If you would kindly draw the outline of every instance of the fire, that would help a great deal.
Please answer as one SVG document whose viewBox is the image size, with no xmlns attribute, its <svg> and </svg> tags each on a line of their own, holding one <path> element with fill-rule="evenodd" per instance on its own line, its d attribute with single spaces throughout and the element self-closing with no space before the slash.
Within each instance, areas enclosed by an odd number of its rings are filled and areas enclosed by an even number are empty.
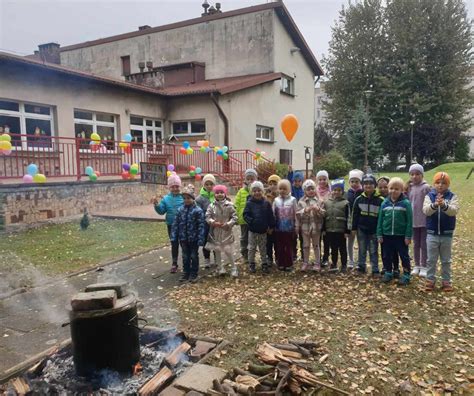
<svg viewBox="0 0 474 396">
<path fill-rule="evenodd" d="M 133 366 L 133 374 L 134 376 L 139 374 L 142 370 L 143 368 L 139 361 L 137 364 Z"/>
</svg>

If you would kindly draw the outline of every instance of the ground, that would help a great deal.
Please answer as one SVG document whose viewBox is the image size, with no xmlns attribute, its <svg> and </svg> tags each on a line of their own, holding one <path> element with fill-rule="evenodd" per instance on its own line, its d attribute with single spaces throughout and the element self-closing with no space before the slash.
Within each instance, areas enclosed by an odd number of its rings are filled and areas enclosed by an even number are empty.
<svg viewBox="0 0 474 396">
<path fill-rule="evenodd" d="M 474 253 L 471 248 L 474 238 L 474 220 L 472 213 L 474 198 L 473 177 L 466 182 L 466 176 L 474 163 L 445 165 L 442 169 L 449 172 L 453 180 L 452 189 L 460 196 L 461 206 L 454 246 L 453 281 L 456 290 L 450 294 L 436 293 L 427 294 L 421 290 L 422 282 L 416 278 L 408 288 L 382 285 L 378 282 L 352 275 L 323 275 L 295 273 L 274 273 L 269 276 L 244 274 L 239 280 L 217 278 L 206 273 L 199 283 L 178 288 L 170 273 L 158 281 L 153 269 L 154 257 L 168 254 L 167 248 L 114 266 L 114 270 L 119 271 L 137 287 L 144 302 L 144 312 L 151 318 L 159 318 L 163 303 L 177 310 L 179 327 L 190 333 L 223 337 L 232 342 L 232 346 L 220 354 L 212 363 L 225 368 L 240 367 L 253 360 L 256 345 L 264 341 L 282 342 L 288 338 L 305 337 L 321 342 L 320 355 L 314 358 L 313 367 L 319 377 L 353 393 L 395 394 L 399 389 L 416 393 L 466 393 L 470 382 L 474 381 L 473 360 L 474 331 L 473 292 Z M 88 232 L 79 231 L 79 224 L 46 227 L 25 233 L 3 236 L 0 240 L 1 255 L 10 259 L 1 261 L 0 272 L 5 274 L 15 268 L 15 263 L 32 265 L 59 279 L 59 274 L 99 264 L 106 260 L 158 245 L 167 238 L 164 225 L 155 223 L 93 221 Z M 14 348 L 13 336 L 23 336 L 7 332 L 11 341 L 5 348 Z M 83 274 L 77 276 L 77 284 L 88 283 Z M 170 263 L 164 261 L 161 270 L 164 275 Z M 433 171 L 425 176 L 430 182 Z M 32 340 L 34 335 L 25 332 Z M 172 292 L 163 294 L 166 288 Z"/>
</svg>

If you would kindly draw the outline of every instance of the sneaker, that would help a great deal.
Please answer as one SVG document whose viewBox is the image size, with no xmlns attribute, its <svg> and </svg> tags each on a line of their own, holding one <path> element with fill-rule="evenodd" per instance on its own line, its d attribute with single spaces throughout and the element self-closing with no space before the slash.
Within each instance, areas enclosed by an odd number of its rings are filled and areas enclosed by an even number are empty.
<svg viewBox="0 0 474 396">
<path fill-rule="evenodd" d="M 427 274 L 427 268 L 425 267 L 421 267 L 419 271 L 419 276 L 422 277 L 426 278 Z"/>
<path fill-rule="evenodd" d="M 227 272 L 224 266 L 221 266 L 218 272 L 218 275 L 220 276 L 224 276 L 228 273 Z"/>
<path fill-rule="evenodd" d="M 237 278 L 239 276 L 239 272 L 237 268 L 235 267 L 234 267 L 231 272 L 231 276 L 234 278 Z"/>
<path fill-rule="evenodd" d="M 205 258 L 204 261 L 204 267 L 205 269 L 209 269 L 211 267 L 211 263 L 210 258 Z"/>
<path fill-rule="evenodd" d="M 255 263 L 250 263 L 249 266 L 249 272 L 252 273 L 256 273 L 256 267 Z"/>
<path fill-rule="evenodd" d="M 307 263 L 303 263 L 301 269 L 302 272 L 304 272 L 308 270 L 309 266 L 309 264 Z"/>
<path fill-rule="evenodd" d="M 352 270 L 354 267 L 354 263 L 353 261 L 349 261 L 348 265 L 347 266 L 348 269 Z"/>
<path fill-rule="evenodd" d="M 381 280 L 381 282 L 386 283 L 390 283 L 393 279 L 393 274 L 390 272 L 385 272 Z"/>
<path fill-rule="evenodd" d="M 329 269 L 329 272 L 337 272 L 338 270 L 337 265 L 333 264 L 332 263 Z"/>
<path fill-rule="evenodd" d="M 412 271 L 411 274 L 412 275 L 419 275 L 420 273 L 420 268 L 419 266 L 415 266 Z"/>
<path fill-rule="evenodd" d="M 189 280 L 190 283 L 197 283 L 198 281 L 198 276 L 196 275 L 194 275 L 190 277 Z"/>
<path fill-rule="evenodd" d="M 324 258 L 321 263 L 322 268 L 323 267 L 327 267 L 329 264 L 328 260 L 324 260 Z"/>
<path fill-rule="evenodd" d="M 178 272 L 178 268 L 177 264 L 173 264 L 170 270 L 170 273 L 176 273 Z"/>
<path fill-rule="evenodd" d="M 445 292 L 452 292 L 453 290 L 453 288 L 450 282 L 448 281 L 442 281 L 442 291 Z"/>
<path fill-rule="evenodd" d="M 341 266 L 340 270 L 338 271 L 341 273 L 346 273 L 347 271 L 347 266 L 343 266 L 345 265 Z"/>
<path fill-rule="evenodd" d="M 317 263 L 312 266 L 312 270 L 316 272 L 321 272 L 321 264 Z"/>
<path fill-rule="evenodd" d="M 189 274 L 185 273 L 182 273 L 181 277 L 179 278 L 179 282 L 185 282 L 189 280 Z"/>
<path fill-rule="evenodd" d="M 285 271 L 285 267 L 281 266 L 278 266 L 278 269 L 281 271 Z"/>
<path fill-rule="evenodd" d="M 409 273 L 404 273 L 400 278 L 398 282 L 398 285 L 401 286 L 405 286 L 409 284 L 410 283 L 410 279 L 411 277 Z"/>
<path fill-rule="evenodd" d="M 264 264 L 266 265 L 262 265 L 262 271 L 264 274 L 268 274 L 270 273 L 270 269 L 268 265 Z"/>
<path fill-rule="evenodd" d="M 431 280 L 426 280 L 425 286 L 424 287 L 424 291 L 429 292 L 434 291 L 435 287 L 435 282 Z"/>
<path fill-rule="evenodd" d="M 293 272 L 294 270 L 293 266 L 288 266 L 290 267 L 286 267 L 284 270 L 287 272 Z"/>
</svg>

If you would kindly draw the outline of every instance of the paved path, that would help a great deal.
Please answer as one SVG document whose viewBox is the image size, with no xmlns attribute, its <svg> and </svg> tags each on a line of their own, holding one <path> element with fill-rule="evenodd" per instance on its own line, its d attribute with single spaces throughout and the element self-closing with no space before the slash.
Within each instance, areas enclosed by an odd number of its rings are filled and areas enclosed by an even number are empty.
<svg viewBox="0 0 474 396">
<path fill-rule="evenodd" d="M 34 288 L 24 293 L 0 300 L 0 378 L 5 376 L 5 371 L 10 368 L 62 341 L 69 337 L 69 326 L 62 327 L 61 324 L 68 322 L 67 308 L 71 296 L 75 293 L 82 290 L 86 285 L 102 281 L 112 281 L 116 279 L 122 279 L 128 281 L 137 292 L 143 304 L 140 315 L 156 326 L 163 327 L 177 326 L 179 322 L 178 314 L 166 298 L 166 293 L 178 286 L 178 279 L 181 274 L 170 274 L 169 246 L 156 250 L 104 267 L 102 271 L 91 271 L 66 278 L 56 279 L 52 283 Z M 200 271 L 201 276 L 209 275 L 211 271 Z M 238 257 L 238 248 L 234 256 Z"/>
<path fill-rule="evenodd" d="M 157 214 L 152 204 L 147 205 L 143 205 L 123 208 L 120 208 L 113 210 L 101 212 L 92 212 L 91 214 L 94 216 L 104 218 L 109 218 L 131 220 L 159 221 L 164 221 L 165 217 L 166 216 Z"/>
</svg>

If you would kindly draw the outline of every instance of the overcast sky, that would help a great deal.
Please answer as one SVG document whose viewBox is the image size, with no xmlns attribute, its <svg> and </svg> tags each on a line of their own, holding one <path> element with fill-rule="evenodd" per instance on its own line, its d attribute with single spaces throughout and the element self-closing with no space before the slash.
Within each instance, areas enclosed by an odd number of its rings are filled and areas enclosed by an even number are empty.
<svg viewBox="0 0 474 396">
<path fill-rule="evenodd" d="M 55 41 L 63 46 L 136 30 L 140 25 L 149 25 L 153 27 L 200 16 L 202 0 L 42 0 L 0 0 L 0 51 L 7 51 L 21 55 L 32 54 L 39 44 Z M 343 4 L 347 4 L 350 0 L 285 0 L 286 5 L 308 43 L 319 61 L 323 54 L 327 54 L 328 43 L 331 37 L 331 29 Z M 268 2 L 268 0 L 221 0 L 222 8 L 225 11 Z M 470 18 L 474 18 L 474 0 L 465 0 L 469 10 Z M 214 4 L 215 0 L 210 0 L 209 4 Z"/>
</svg>

